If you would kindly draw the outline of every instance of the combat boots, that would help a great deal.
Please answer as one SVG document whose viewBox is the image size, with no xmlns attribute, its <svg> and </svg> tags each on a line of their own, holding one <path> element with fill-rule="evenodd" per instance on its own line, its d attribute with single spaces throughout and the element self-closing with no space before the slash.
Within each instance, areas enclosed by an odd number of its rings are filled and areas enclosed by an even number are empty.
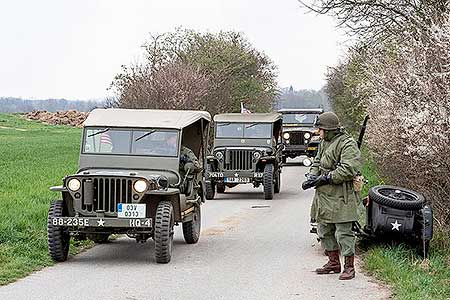
<svg viewBox="0 0 450 300">
<path fill-rule="evenodd" d="M 329 261 L 321 268 L 316 269 L 316 273 L 319 274 L 340 273 L 341 271 L 341 266 L 339 258 L 339 250 L 336 250 L 332 251 L 327 251 Z"/>
<path fill-rule="evenodd" d="M 354 256 L 346 256 L 345 259 L 344 270 L 340 276 L 339 275 L 339 280 L 349 280 L 354 278 L 355 277 L 354 260 Z"/>
</svg>

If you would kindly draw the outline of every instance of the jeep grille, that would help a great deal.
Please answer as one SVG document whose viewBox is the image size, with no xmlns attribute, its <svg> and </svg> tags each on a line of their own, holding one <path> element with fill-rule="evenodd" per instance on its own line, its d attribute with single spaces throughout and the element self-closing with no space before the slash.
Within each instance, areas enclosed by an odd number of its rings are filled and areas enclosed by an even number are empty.
<svg viewBox="0 0 450 300">
<path fill-rule="evenodd" d="M 291 145 L 304 145 L 304 132 L 289 132 L 290 136 L 289 140 Z"/>
<path fill-rule="evenodd" d="M 116 213 L 118 203 L 132 203 L 132 180 L 127 178 L 93 178 L 93 205 L 86 205 L 84 199 L 82 201 L 82 210 L 86 212 L 95 212 L 98 210 L 102 210 L 106 213 Z M 85 181 L 89 179 L 83 179 L 83 188 L 85 185 Z"/>
<path fill-rule="evenodd" d="M 226 150 L 228 151 L 229 159 L 229 163 L 227 163 L 227 159 L 225 159 L 224 168 L 224 170 L 237 170 L 235 171 L 242 170 L 253 170 L 253 164 L 252 151 L 250 150 Z"/>
</svg>

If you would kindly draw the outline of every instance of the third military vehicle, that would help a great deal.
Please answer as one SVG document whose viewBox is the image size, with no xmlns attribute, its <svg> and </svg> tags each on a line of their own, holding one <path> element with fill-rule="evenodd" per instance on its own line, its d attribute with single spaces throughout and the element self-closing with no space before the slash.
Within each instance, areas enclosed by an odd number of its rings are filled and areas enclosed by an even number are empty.
<svg viewBox="0 0 450 300">
<path fill-rule="evenodd" d="M 283 131 L 282 135 L 285 146 L 283 153 L 283 162 L 285 163 L 287 158 L 294 158 L 303 155 L 308 157 L 303 160 L 304 166 L 309 166 L 311 162 L 310 158 L 315 156 L 320 142 L 317 130 L 314 126 L 315 119 L 323 112 L 323 109 L 317 108 L 319 109 L 283 109 L 279 110 L 283 117 Z"/>
<path fill-rule="evenodd" d="M 263 185 L 265 199 L 272 199 L 274 193 L 279 193 L 281 182 L 281 161 L 283 144 L 281 142 L 282 115 L 278 113 L 254 113 L 250 114 L 228 113 L 214 116 L 215 129 L 214 146 L 208 159 L 206 179 L 206 199 L 213 199 L 216 191 L 223 194 L 226 188 L 231 188 L 239 184 L 251 183 L 256 187 Z"/>
</svg>

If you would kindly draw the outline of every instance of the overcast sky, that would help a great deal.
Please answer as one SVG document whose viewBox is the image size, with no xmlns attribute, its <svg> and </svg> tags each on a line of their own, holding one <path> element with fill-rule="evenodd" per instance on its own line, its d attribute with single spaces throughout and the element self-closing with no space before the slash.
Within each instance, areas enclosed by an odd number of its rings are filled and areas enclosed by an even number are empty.
<svg viewBox="0 0 450 300">
<path fill-rule="evenodd" d="M 334 65 L 342 53 L 343 35 L 339 34 L 332 19 L 328 17 L 307 13 L 296 0 L 145 0 L 27 0 L 0 0 L 0 97 L 4 96 L 43 99 L 50 98 L 87 99 L 104 98 L 107 94 L 107 89 L 115 74 L 120 71 L 120 66 L 136 60 L 142 52 L 140 47 L 150 34 L 171 31 L 180 26 L 201 31 L 235 30 L 243 32 L 256 47 L 270 56 L 278 67 L 278 82 L 281 87 L 293 85 L 295 89 L 318 89 L 323 86 L 326 67 Z"/>
</svg>

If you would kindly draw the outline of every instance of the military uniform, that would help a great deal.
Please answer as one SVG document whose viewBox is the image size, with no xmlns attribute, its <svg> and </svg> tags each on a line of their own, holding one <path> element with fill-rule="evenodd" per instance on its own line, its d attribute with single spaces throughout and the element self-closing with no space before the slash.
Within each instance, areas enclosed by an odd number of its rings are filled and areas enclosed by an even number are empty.
<svg viewBox="0 0 450 300">
<path fill-rule="evenodd" d="M 350 279 L 354 277 L 353 261 L 355 252 L 355 236 L 352 230 L 353 222 L 358 219 L 358 206 L 361 202 L 359 192 L 355 191 L 353 182 L 360 170 L 360 153 L 356 141 L 348 134 L 339 128 L 339 122 L 336 115 L 332 113 L 325 113 L 320 116 L 327 122 L 327 118 L 332 118 L 335 124 L 331 126 L 317 126 L 325 131 L 325 137 L 320 143 L 318 152 L 310 169 L 309 176 L 323 178 L 317 186 L 311 209 L 311 218 L 317 221 L 319 238 L 329 257 L 329 263 L 315 271 L 320 274 L 327 274 L 331 272 L 340 272 L 339 250 L 345 258 L 345 267 L 340 279 Z"/>
<path fill-rule="evenodd" d="M 185 146 L 181 146 L 180 159 L 180 171 L 185 171 L 185 167 L 187 163 L 192 163 L 194 167 L 194 170 L 199 171 L 197 170 L 201 169 L 201 165 L 198 159 L 192 150 L 188 148 Z"/>
<path fill-rule="evenodd" d="M 184 146 L 181 146 L 179 172 L 180 172 L 181 180 L 180 190 L 185 194 L 188 200 L 192 200 L 196 198 L 196 193 L 194 193 L 193 181 L 186 177 L 187 174 L 191 175 L 198 174 L 202 170 L 202 166 L 200 162 L 192 150 Z"/>
</svg>

